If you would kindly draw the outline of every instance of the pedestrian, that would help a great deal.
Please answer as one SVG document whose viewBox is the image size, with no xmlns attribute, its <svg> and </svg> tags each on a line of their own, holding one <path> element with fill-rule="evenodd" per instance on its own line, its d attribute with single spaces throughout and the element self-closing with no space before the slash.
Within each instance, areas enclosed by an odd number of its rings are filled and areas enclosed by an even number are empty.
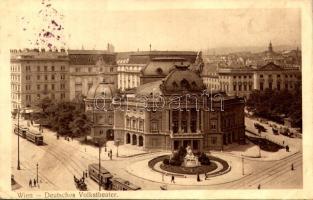
<svg viewBox="0 0 313 200">
<path fill-rule="evenodd" d="M 83 177 L 85 177 L 85 172 L 83 170 Z"/>
<path fill-rule="evenodd" d="M 33 183 L 34 181 L 34 187 L 36 187 L 36 180 L 34 179 Z"/>
<path fill-rule="evenodd" d="M 202 181 L 200 180 L 200 176 L 198 172 L 197 177 L 197 182 L 198 182 Z"/>
<path fill-rule="evenodd" d="M 259 184 L 258 187 L 258 189 L 261 189 L 261 184 Z"/>
<path fill-rule="evenodd" d="M 175 178 L 173 174 L 171 177 L 171 183 L 175 183 Z"/>
<path fill-rule="evenodd" d="M 291 167 L 292 172 L 294 170 L 294 166 L 292 162 Z"/>
<path fill-rule="evenodd" d="M 30 179 L 29 183 L 29 187 L 32 187 L 32 180 Z"/>
<path fill-rule="evenodd" d="M 206 181 L 208 179 L 208 175 L 205 173 L 204 172 L 205 178 Z"/>
<path fill-rule="evenodd" d="M 284 144 L 284 139 L 283 141 L 283 146 Z"/>
</svg>

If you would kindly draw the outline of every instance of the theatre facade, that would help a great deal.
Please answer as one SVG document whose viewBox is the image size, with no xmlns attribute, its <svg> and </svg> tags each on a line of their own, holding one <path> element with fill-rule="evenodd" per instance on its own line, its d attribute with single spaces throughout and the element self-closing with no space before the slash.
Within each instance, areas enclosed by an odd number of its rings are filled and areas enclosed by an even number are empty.
<svg viewBox="0 0 313 200">
<path fill-rule="evenodd" d="M 165 69 L 160 68 L 156 68 L 155 72 L 158 76 L 163 75 L 159 80 L 152 79 L 148 76 L 154 76 L 148 66 L 142 71 L 141 78 L 146 79 L 143 84 L 128 93 L 114 92 L 109 84 L 102 83 L 101 87 L 97 87 L 98 90 L 93 90 L 86 100 L 86 110 L 93 114 L 93 119 L 104 119 L 95 121 L 92 133 L 95 138 L 103 137 L 109 139 L 117 141 L 121 144 L 133 145 L 147 150 L 152 149 L 176 150 L 181 146 L 185 147 L 190 146 L 195 151 L 209 150 L 212 149 L 221 150 L 227 145 L 234 143 L 238 145 L 244 143 L 245 134 L 244 119 L 244 99 L 239 97 L 234 97 L 228 96 L 224 93 L 216 91 L 208 91 L 202 81 L 199 70 L 196 66 L 191 66 L 187 63 L 179 62 L 181 63 L 173 63 L 167 71 L 168 73 L 164 74 Z M 145 70 L 149 70 L 149 75 L 145 74 Z M 106 102 L 104 106 L 100 106 L 101 102 Z M 95 106 L 99 101 L 100 105 Z"/>
</svg>

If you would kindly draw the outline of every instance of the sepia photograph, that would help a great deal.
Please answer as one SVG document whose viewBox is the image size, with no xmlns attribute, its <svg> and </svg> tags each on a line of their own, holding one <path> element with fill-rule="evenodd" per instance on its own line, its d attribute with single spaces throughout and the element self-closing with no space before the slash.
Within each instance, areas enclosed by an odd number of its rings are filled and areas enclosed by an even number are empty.
<svg viewBox="0 0 313 200">
<path fill-rule="evenodd" d="M 50 0 L 6 0 L 1 3 L 0 51 L 1 59 L 1 120 L 3 128 L 0 143 L 2 155 L 0 176 L 3 181 L 0 186 L 0 197 L 25 199 L 42 198 L 48 199 L 89 198 L 216 198 L 215 193 L 224 198 L 250 198 L 246 195 L 227 196 L 228 191 L 246 192 L 254 198 L 269 198 L 277 191 L 287 191 L 276 194 L 280 198 L 313 198 L 307 193 L 312 179 L 312 60 L 312 1 L 283 0 L 258 2 L 250 0 L 242 1 L 211 1 L 207 0 L 191 1 L 128 0 L 124 1 Z"/>
</svg>

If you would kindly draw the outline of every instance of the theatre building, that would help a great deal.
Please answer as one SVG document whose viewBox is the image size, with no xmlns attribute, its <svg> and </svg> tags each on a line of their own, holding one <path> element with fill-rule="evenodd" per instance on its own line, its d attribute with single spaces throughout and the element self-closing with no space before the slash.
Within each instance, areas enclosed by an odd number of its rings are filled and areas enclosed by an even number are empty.
<svg viewBox="0 0 313 200">
<path fill-rule="evenodd" d="M 89 113 L 93 113 L 95 123 L 92 134 L 95 138 L 103 137 L 109 140 L 118 140 L 120 145 L 122 144 L 136 146 L 143 149 L 153 149 L 176 150 L 181 146 L 191 146 L 194 151 L 215 149 L 220 150 L 231 143 L 240 144 L 244 142 L 244 98 L 227 96 L 225 93 L 207 91 L 200 76 L 199 70 L 194 65 L 191 69 L 189 63 L 178 63 L 171 61 L 173 65 L 159 65 L 154 71 L 148 66 L 142 70 L 141 79 L 145 83 L 128 93 L 122 93 L 114 92 L 112 84 L 102 83 L 89 92 L 86 102 L 86 109 Z M 101 106 L 94 110 L 94 107 L 96 96 L 106 96 L 97 103 L 106 102 L 105 106 Z M 154 77 L 163 75 L 163 77 L 157 79 Z M 159 73 L 161 69 L 163 73 Z"/>
<path fill-rule="evenodd" d="M 223 93 L 216 92 L 211 94 L 206 94 L 206 89 L 201 78 L 197 72 L 192 70 L 188 69 L 189 65 L 173 65 L 169 71 L 168 75 L 164 78 L 159 80 L 146 83 L 138 87 L 133 94 L 122 95 L 117 99 L 121 100 L 120 109 L 115 109 L 114 114 L 114 137 L 119 140 L 123 144 L 129 144 L 148 149 L 153 149 L 176 150 L 181 146 L 191 146 L 194 151 L 214 149 L 222 149 L 226 145 L 233 143 L 244 143 L 244 102 L 242 98 L 236 97 L 230 97 Z"/>
</svg>

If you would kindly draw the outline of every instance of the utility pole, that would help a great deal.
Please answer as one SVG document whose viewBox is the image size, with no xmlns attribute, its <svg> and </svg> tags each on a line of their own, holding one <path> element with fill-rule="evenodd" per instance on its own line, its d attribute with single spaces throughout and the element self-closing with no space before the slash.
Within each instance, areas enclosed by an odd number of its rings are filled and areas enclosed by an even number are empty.
<svg viewBox="0 0 313 200">
<path fill-rule="evenodd" d="M 39 183 L 38 180 L 38 163 L 36 164 L 37 170 L 37 174 L 36 179 L 37 183 Z"/>
<path fill-rule="evenodd" d="M 244 175 L 244 157 L 242 155 L 242 175 Z"/>
<path fill-rule="evenodd" d="M 102 180 L 101 175 L 101 145 L 99 142 L 99 191 L 101 191 L 101 184 Z"/>
<path fill-rule="evenodd" d="M 20 132 L 19 123 L 20 108 L 18 106 L 18 114 L 17 112 L 18 116 L 18 125 L 17 129 L 18 139 L 18 157 L 17 166 L 17 170 L 20 170 L 20 158 L 19 151 L 20 153 L 19 148 L 20 133 L 18 132 Z"/>
</svg>

